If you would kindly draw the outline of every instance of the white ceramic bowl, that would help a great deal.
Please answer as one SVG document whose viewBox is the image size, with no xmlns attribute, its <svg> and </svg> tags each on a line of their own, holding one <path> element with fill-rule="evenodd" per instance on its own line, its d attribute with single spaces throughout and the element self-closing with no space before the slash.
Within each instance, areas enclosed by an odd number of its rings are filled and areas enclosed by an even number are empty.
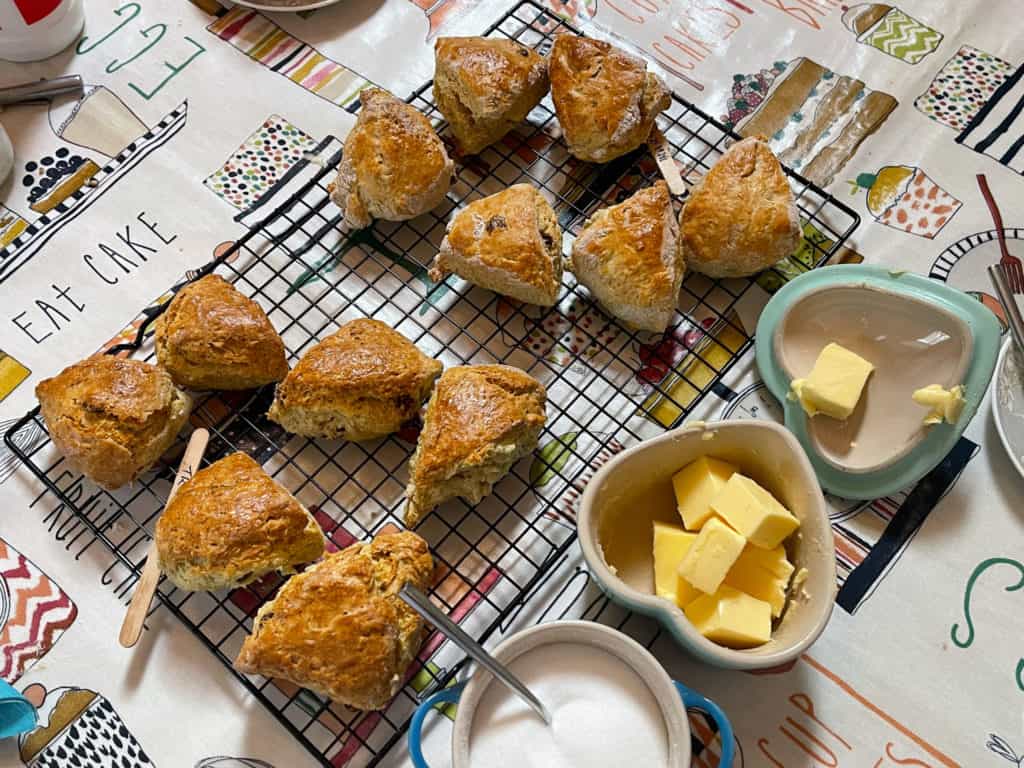
<svg viewBox="0 0 1024 768">
<path fill-rule="evenodd" d="M 991 404 L 997 431 L 1012 463 L 1019 473 L 1024 477 L 1024 356 L 1017 352 L 1012 337 L 1008 337 L 1004 343 L 998 359 L 995 375 L 993 379 Z"/>
<path fill-rule="evenodd" d="M 722 745 L 721 766 L 733 765 L 734 739 L 731 725 L 719 706 L 672 680 L 654 656 L 636 641 L 615 629 L 590 621 L 557 621 L 538 625 L 513 635 L 501 642 L 493 651 L 493 657 L 505 664 L 541 646 L 551 644 L 571 644 L 598 648 L 620 659 L 635 672 L 648 687 L 661 710 L 669 743 L 669 768 L 688 768 L 691 764 L 691 737 L 686 711 L 687 707 L 702 710 L 711 716 L 718 726 Z M 474 716 L 485 693 L 490 685 L 500 685 L 488 671 L 478 667 L 468 683 L 440 691 L 427 698 L 418 707 L 410 723 L 409 736 L 410 757 L 415 768 L 429 768 L 423 756 L 421 744 L 425 716 L 441 702 L 459 702 L 452 734 L 452 768 L 470 768 L 470 742 Z"/>
<path fill-rule="evenodd" d="M 622 452 L 595 474 L 583 493 L 578 524 L 579 540 L 590 570 L 610 597 L 633 611 L 654 617 L 667 627 L 681 645 L 699 659 L 717 666 L 736 669 L 764 669 L 792 661 L 821 634 L 831 614 L 837 589 L 833 534 L 823 494 L 807 457 L 793 435 L 777 423 L 760 420 L 733 420 L 684 426 Z M 785 544 L 797 572 L 806 568 L 806 580 L 791 588 L 786 610 L 767 644 L 747 650 L 732 650 L 703 638 L 675 604 L 653 594 L 652 522 L 656 520 L 680 524 L 670 477 L 702 454 L 728 460 L 775 495 L 801 521 L 800 529 Z"/>
</svg>

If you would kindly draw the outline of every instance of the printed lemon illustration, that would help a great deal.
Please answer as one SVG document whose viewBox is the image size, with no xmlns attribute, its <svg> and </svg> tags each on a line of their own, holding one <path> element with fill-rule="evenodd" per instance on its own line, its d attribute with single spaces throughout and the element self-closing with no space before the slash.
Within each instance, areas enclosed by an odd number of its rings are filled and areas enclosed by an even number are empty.
<svg viewBox="0 0 1024 768">
<path fill-rule="evenodd" d="M 855 181 L 850 182 L 853 194 L 860 189 L 867 190 L 866 201 L 869 212 L 876 221 L 890 227 L 930 239 L 934 238 L 961 207 L 961 203 L 919 168 L 905 165 L 882 166 L 876 173 L 863 173 L 858 175 Z"/>
</svg>

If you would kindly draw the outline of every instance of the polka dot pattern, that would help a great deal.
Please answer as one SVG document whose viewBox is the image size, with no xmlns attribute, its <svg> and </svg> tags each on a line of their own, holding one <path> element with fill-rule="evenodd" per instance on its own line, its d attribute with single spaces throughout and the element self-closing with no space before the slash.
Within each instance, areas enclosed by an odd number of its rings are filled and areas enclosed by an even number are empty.
<svg viewBox="0 0 1024 768">
<path fill-rule="evenodd" d="M 241 209 L 247 208 L 275 184 L 287 170 L 302 158 L 304 152 L 314 149 L 317 144 L 312 138 L 283 118 L 272 114 L 231 156 L 224 165 L 206 179 L 203 184 L 235 207 Z"/>
<path fill-rule="evenodd" d="M 1016 70 L 1013 65 L 993 55 L 965 44 L 943 67 L 933 80 L 928 90 L 915 101 L 915 106 L 925 115 L 957 131 L 962 131 L 996 90 Z"/>
</svg>

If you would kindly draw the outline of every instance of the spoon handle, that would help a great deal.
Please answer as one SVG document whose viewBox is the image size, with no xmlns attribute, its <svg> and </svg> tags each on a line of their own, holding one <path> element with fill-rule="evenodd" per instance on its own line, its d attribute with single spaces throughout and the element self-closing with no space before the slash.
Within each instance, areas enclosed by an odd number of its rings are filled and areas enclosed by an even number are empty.
<svg viewBox="0 0 1024 768">
<path fill-rule="evenodd" d="M 42 80 L 4 88 L 0 88 L 0 105 L 11 105 L 31 101 L 49 99 L 60 95 L 73 94 L 80 97 L 84 91 L 84 84 L 80 75 L 68 75 L 48 80 Z"/>
<path fill-rule="evenodd" d="M 551 717 L 544 705 L 536 698 L 522 682 L 438 608 L 434 605 L 426 595 L 414 585 L 406 583 L 399 592 L 399 596 L 421 616 L 433 625 L 454 642 L 473 659 L 521 697 L 541 718 L 545 723 L 550 725 Z"/>
</svg>

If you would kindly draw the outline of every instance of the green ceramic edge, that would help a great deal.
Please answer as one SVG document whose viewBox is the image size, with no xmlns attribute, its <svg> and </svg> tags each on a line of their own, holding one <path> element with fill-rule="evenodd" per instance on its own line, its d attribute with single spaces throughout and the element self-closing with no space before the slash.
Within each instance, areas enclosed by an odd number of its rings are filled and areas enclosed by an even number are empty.
<svg viewBox="0 0 1024 768">
<path fill-rule="evenodd" d="M 756 328 L 755 351 L 759 372 L 768 389 L 784 408 L 786 426 L 793 432 L 809 457 L 819 481 L 826 491 L 844 498 L 866 500 L 883 497 L 914 485 L 944 459 L 953 448 L 976 413 L 991 381 L 1001 340 L 1001 329 L 994 315 L 974 298 L 952 287 L 915 274 L 898 272 L 885 268 L 860 265 L 837 265 L 817 269 L 795 278 L 776 292 L 763 311 Z M 800 405 L 787 399 L 790 381 L 775 358 L 773 341 L 777 327 L 789 306 L 811 290 L 857 283 L 898 293 L 936 305 L 960 317 L 968 326 L 973 338 L 973 352 L 964 380 L 966 403 L 956 425 L 942 424 L 932 426 L 927 437 L 905 457 L 888 467 L 871 473 L 857 474 L 843 472 L 824 461 L 813 447 L 806 428 L 807 418 Z"/>
</svg>

